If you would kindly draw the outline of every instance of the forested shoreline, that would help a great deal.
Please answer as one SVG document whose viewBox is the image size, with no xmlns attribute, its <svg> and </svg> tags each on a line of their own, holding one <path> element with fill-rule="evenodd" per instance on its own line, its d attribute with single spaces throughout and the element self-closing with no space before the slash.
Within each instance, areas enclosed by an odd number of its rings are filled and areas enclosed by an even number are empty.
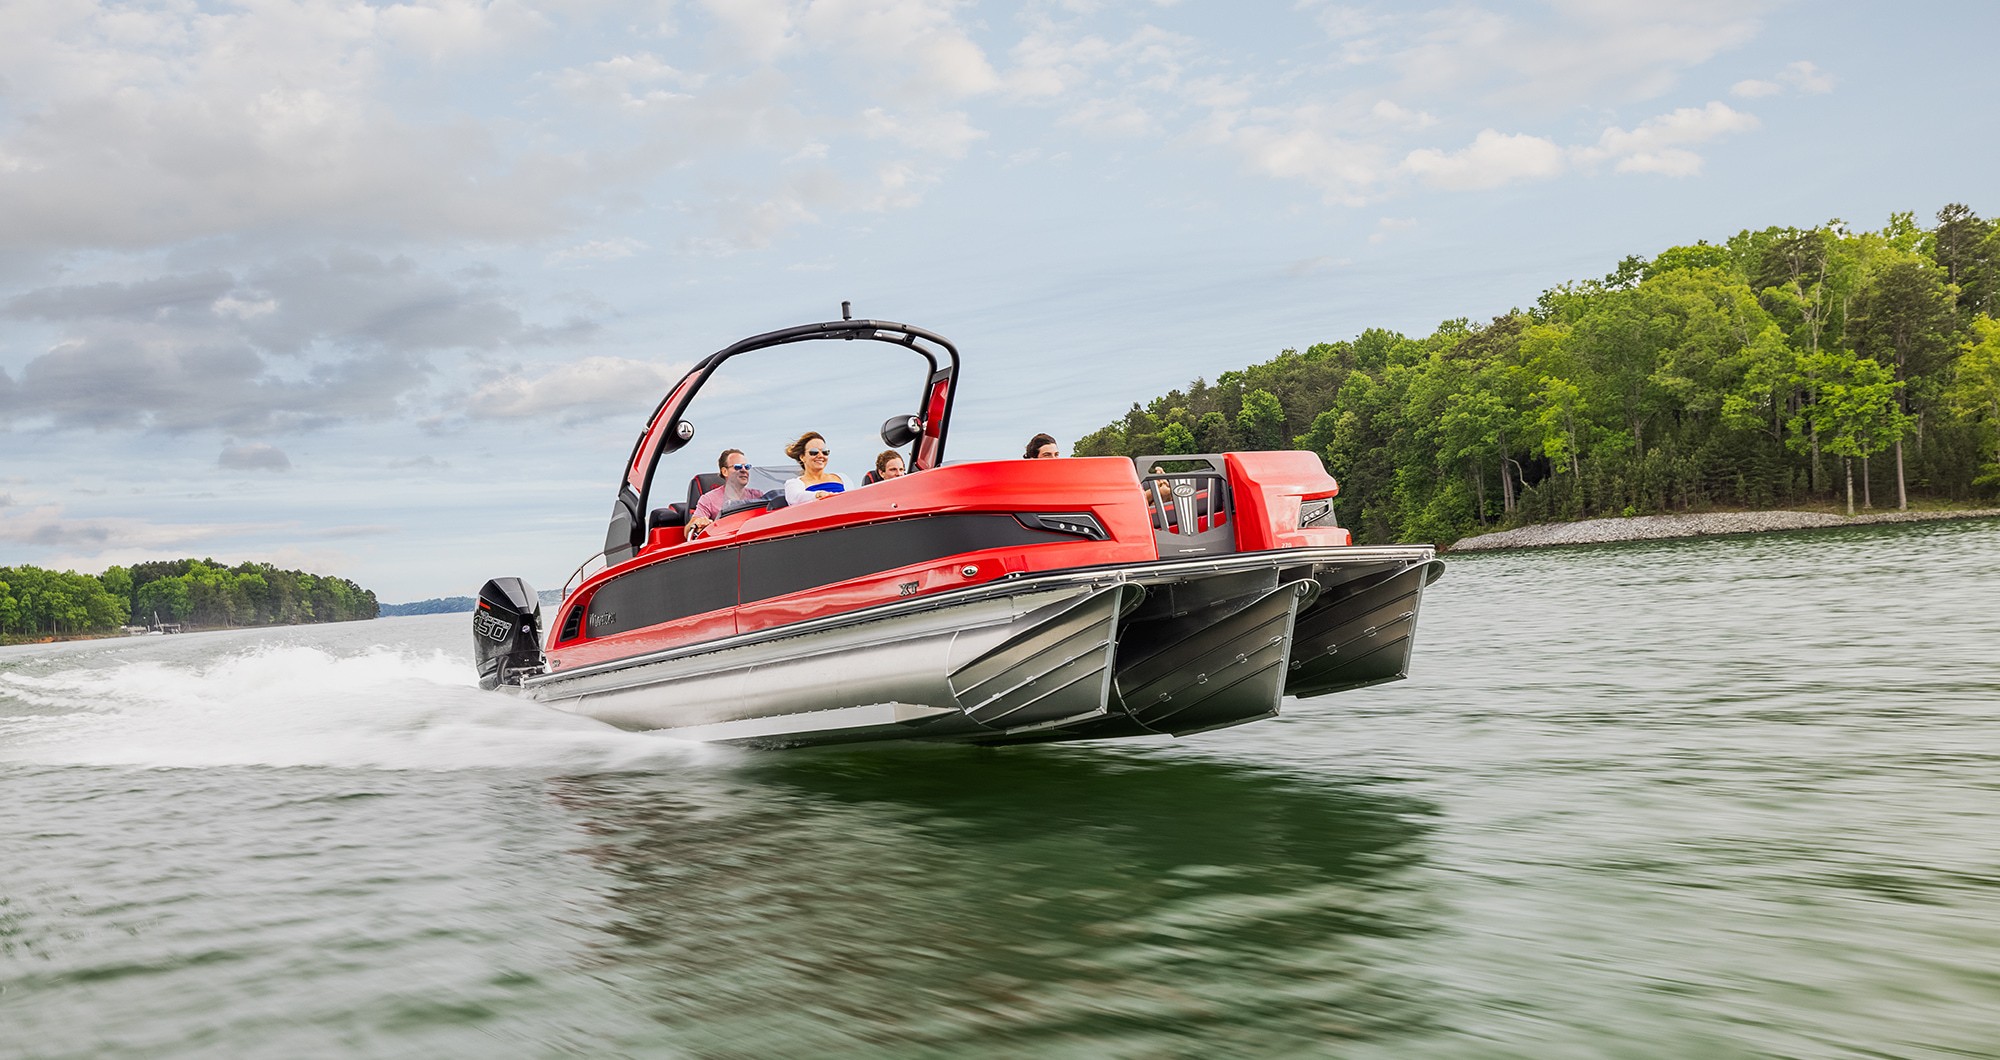
<svg viewBox="0 0 2000 1060">
<path fill-rule="evenodd" d="M 1990 503 L 2000 488 L 2000 227 L 1953 203 L 1926 229 L 1902 212 L 1877 231 L 1857 232 L 1838 220 L 1810 229 L 1772 227 L 1625 259 L 1606 277 L 1562 284 L 1486 324 L 1449 320 L 1423 339 L 1371 327 L 1349 341 L 1317 344 L 1156 398 L 1077 442 L 1076 455 L 1143 455 L 1296 448 L 1318 452 L 1342 484 L 1342 520 L 1362 542 L 1451 541 L 1468 534 L 1540 522 L 1721 509 L 1906 507 L 1909 503 Z"/>
<path fill-rule="evenodd" d="M 174 623 L 188 629 L 203 629 L 296 624 L 375 618 L 379 609 L 375 594 L 351 581 L 253 562 L 226 567 L 211 558 L 147 562 L 125 567 L 113 566 L 99 576 L 28 566 L 0 567 L 0 642 L 114 633 L 126 624 Z"/>
</svg>

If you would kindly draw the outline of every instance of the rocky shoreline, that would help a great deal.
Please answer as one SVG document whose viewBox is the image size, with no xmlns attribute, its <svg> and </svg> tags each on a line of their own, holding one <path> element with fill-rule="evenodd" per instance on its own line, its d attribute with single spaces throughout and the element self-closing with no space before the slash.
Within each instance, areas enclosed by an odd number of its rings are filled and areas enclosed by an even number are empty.
<svg viewBox="0 0 2000 1060">
<path fill-rule="evenodd" d="M 1871 524 L 2000 517 L 2000 509 L 1975 509 L 1890 512 L 1849 517 L 1831 513 L 1792 511 L 1733 512 L 1592 519 L 1569 523 L 1539 524 L 1465 538 L 1450 546 L 1448 552 L 1462 552 L 1799 530 Z"/>
</svg>

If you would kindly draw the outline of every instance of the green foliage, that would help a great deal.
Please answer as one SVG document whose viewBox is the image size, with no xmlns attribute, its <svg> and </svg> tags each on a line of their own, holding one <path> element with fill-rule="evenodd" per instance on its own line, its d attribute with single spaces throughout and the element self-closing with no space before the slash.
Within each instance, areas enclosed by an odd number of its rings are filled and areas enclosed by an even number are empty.
<svg viewBox="0 0 2000 1060">
<path fill-rule="evenodd" d="M 1811 399 L 1787 422 L 1796 439 L 1811 434 L 1826 451 L 1846 457 L 1868 457 L 1895 443 L 1909 427 L 1913 418 L 1900 412 L 1894 397 L 1901 384 L 1895 381 L 1891 371 L 1873 360 L 1844 351 L 1830 350 L 1811 355 L 1801 363 L 1800 384 L 1808 388 Z"/>
<path fill-rule="evenodd" d="M 1369 328 L 1348 341 L 1316 343 L 1155 398 L 1077 444 L 1078 454 L 1108 455 L 1292 447 L 1319 454 L 1342 482 L 1343 520 L 1361 541 L 1449 540 L 1482 526 L 1722 506 L 1773 507 L 1836 501 L 1845 463 L 1871 476 L 1878 496 L 1895 496 L 1896 465 L 1907 462 L 1910 489 L 1942 500 L 1968 500 L 2000 488 L 2000 335 L 1993 320 L 2000 293 L 2000 227 L 1955 204 L 1927 231 L 1908 213 L 1893 214 L 1880 232 L 1855 232 L 1837 219 L 1815 228 L 1770 228 L 1669 248 L 1651 258 L 1628 256 L 1602 278 L 1570 281 L 1542 293 L 1532 308 L 1480 324 L 1451 319 L 1422 339 Z M 1894 446 L 1898 460 L 1866 460 Z"/>
<path fill-rule="evenodd" d="M 1235 425 L 1240 444 L 1245 448 L 1253 450 L 1274 450 L 1280 448 L 1290 435 L 1285 431 L 1285 413 L 1280 399 L 1268 390 L 1260 388 L 1245 394 Z"/>
<path fill-rule="evenodd" d="M 1172 423 L 1165 428 L 1161 435 L 1163 454 L 1190 454 L 1198 452 L 1197 444 L 1193 433 L 1184 423 Z"/>
<path fill-rule="evenodd" d="M 1975 479 L 1977 485 L 2000 488 L 2000 322 L 1982 315 L 1971 321 L 1971 337 L 1962 345 L 1948 397 L 1953 411 L 1965 421 L 1974 425 L 1985 455 Z"/>
<path fill-rule="evenodd" d="M 130 568 L 112 567 L 100 576 L 50 571 L 30 566 L 0 568 L 0 635 L 16 637 L 111 632 L 131 620 L 145 625 L 155 619 L 209 628 L 376 618 L 378 607 L 375 595 L 350 581 L 249 562 L 229 569 L 210 559 L 143 562 Z"/>
<path fill-rule="evenodd" d="M 29 566 L 0 568 L 0 634 L 56 635 L 115 628 L 126 620 L 130 608 L 126 601 L 109 593 L 98 578 L 69 571 L 57 572 Z"/>
</svg>

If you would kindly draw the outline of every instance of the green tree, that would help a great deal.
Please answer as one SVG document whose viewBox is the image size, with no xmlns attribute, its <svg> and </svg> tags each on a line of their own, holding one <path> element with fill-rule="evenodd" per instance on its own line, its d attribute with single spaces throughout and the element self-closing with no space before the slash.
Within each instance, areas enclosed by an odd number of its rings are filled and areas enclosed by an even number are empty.
<svg viewBox="0 0 2000 1060">
<path fill-rule="evenodd" d="M 1932 373 L 1948 348 L 1954 325 L 1953 292 L 1936 271 L 1910 259 L 1883 268 L 1860 294 L 1850 325 L 1857 351 L 1893 368 L 1893 377 L 1900 385 L 1897 392 L 1901 411 L 1907 415 L 1913 411 L 1907 384 L 1913 373 Z M 1898 509 L 1908 509 L 1904 449 L 1900 434 L 1895 442 Z"/>
<path fill-rule="evenodd" d="M 137 591 L 134 616 L 149 623 L 157 616 L 160 621 L 179 622 L 189 620 L 192 610 L 190 585 L 186 577 L 158 578 L 146 583 Z"/>
<path fill-rule="evenodd" d="M 1955 286 L 1954 306 L 1970 315 L 1991 311 L 1997 276 L 1994 251 L 2000 244 L 1993 238 L 2000 227 L 1982 219 L 1965 204 L 1952 203 L 1938 211 L 1936 227 L 1927 243 L 1931 258 L 1942 272 L 1943 283 Z"/>
<path fill-rule="evenodd" d="M 1216 453 L 1231 451 L 1236 447 L 1233 433 L 1225 416 L 1218 409 L 1202 413 L 1195 430 L 1197 447 L 1199 452 Z"/>
<path fill-rule="evenodd" d="M 1259 388 L 1246 393 L 1236 419 L 1236 431 L 1240 444 L 1251 450 L 1278 450 L 1288 438 L 1285 429 L 1285 411 L 1279 399 L 1269 391 Z"/>
<path fill-rule="evenodd" d="M 1800 411 L 1795 419 L 1810 423 L 1829 451 L 1842 457 L 1846 476 L 1847 514 L 1854 515 L 1853 459 L 1867 457 L 1899 441 L 1910 420 L 1899 408 L 1894 396 L 1902 384 L 1894 379 L 1892 371 L 1873 360 L 1844 351 L 1824 350 L 1806 359 L 1802 368 L 1814 381 L 1815 400 Z"/>
<path fill-rule="evenodd" d="M 1984 436 L 1985 453 L 1991 458 L 1982 462 L 1975 483 L 2000 488 L 2000 322 L 1982 315 L 1973 319 L 1971 330 L 1973 338 L 1964 344 L 1955 368 L 1952 386 L 1948 394 L 1953 410 L 1968 421 L 1977 424 Z"/>
</svg>

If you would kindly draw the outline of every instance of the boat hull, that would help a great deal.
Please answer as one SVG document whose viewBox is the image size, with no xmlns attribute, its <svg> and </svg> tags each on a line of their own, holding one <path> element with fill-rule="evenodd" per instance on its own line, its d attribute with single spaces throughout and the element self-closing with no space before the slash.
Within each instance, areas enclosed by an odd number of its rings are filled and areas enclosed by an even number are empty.
<svg viewBox="0 0 2000 1060">
<path fill-rule="evenodd" d="M 1422 592 L 1442 567 L 1428 546 L 1361 548 L 1346 546 L 1244 553 L 1026 576 L 923 599 L 525 679 L 520 691 L 536 700 L 621 727 L 684 739 L 758 746 L 793 746 L 895 739 L 1005 744 L 1200 732 L 1276 716 L 1286 695 L 1310 698 L 1406 676 Z"/>
</svg>

